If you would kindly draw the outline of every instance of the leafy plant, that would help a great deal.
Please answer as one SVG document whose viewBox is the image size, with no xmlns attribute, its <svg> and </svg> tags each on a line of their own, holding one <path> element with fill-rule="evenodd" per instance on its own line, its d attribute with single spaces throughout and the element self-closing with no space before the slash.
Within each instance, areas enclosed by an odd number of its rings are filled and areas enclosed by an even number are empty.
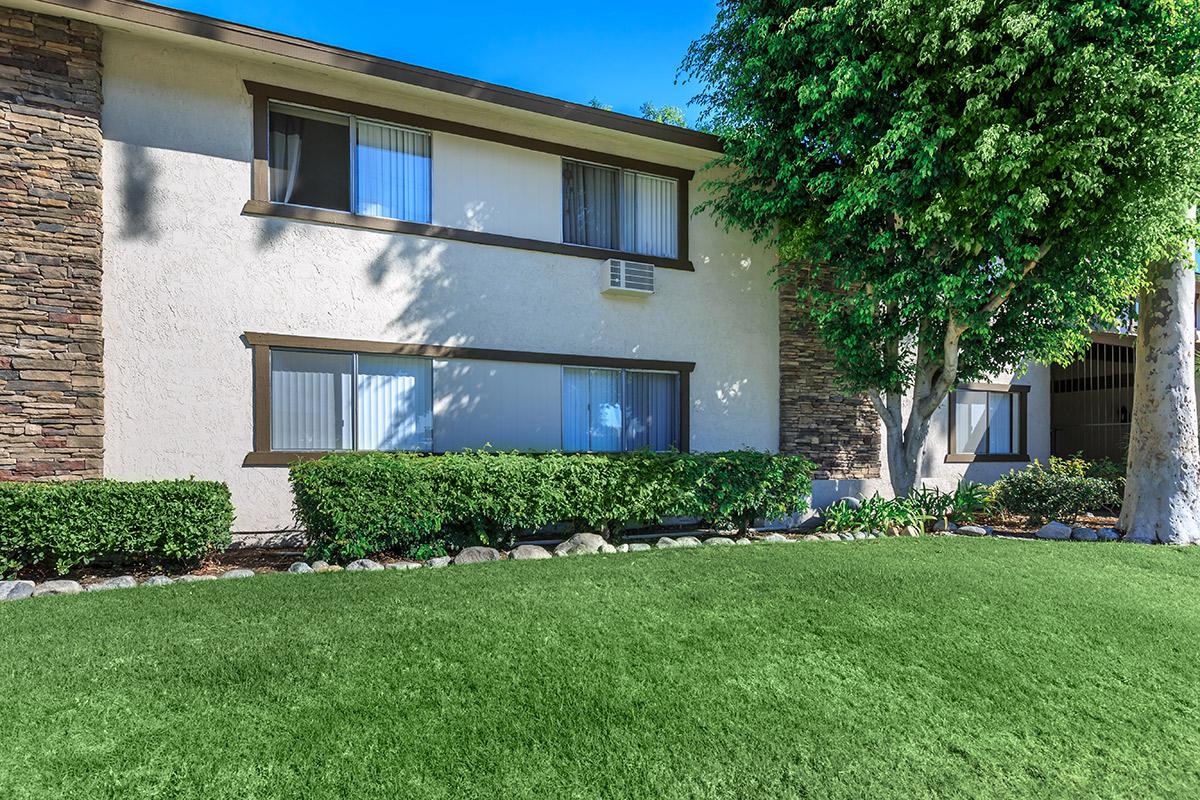
<svg viewBox="0 0 1200 800">
<path fill-rule="evenodd" d="M 822 530 L 833 532 L 887 532 L 912 526 L 921 529 L 929 518 L 921 504 L 912 498 L 884 499 L 877 493 L 871 497 L 862 500 L 856 508 L 844 500 L 830 505 L 822 513 L 823 521 Z"/>
<path fill-rule="evenodd" d="M 126 482 L 110 480 L 51 483 L 0 483 L 0 576 L 31 566 L 44 566 L 61 573 L 104 557 L 124 557 L 182 562 L 197 559 L 214 550 L 228 547 L 234 515 L 229 490 L 223 483 L 192 480 Z"/>
<path fill-rule="evenodd" d="M 1120 498 L 1124 495 L 1125 483 L 1125 465 L 1110 459 L 1089 460 L 1084 458 L 1080 452 L 1066 457 L 1050 456 L 1049 461 L 1049 471 L 1056 474 L 1100 479 L 1110 483 L 1116 496 Z M 1107 510 L 1114 510 L 1120 505 L 1119 501 Z"/>
<path fill-rule="evenodd" d="M 1024 469 L 1008 473 L 992 486 L 992 495 L 998 507 L 1010 513 L 1025 517 L 1029 524 L 1038 525 L 1050 520 L 1071 523 L 1088 512 L 1110 508 L 1119 504 L 1120 500 L 1111 481 L 1048 469 L 1036 461 Z"/>
</svg>

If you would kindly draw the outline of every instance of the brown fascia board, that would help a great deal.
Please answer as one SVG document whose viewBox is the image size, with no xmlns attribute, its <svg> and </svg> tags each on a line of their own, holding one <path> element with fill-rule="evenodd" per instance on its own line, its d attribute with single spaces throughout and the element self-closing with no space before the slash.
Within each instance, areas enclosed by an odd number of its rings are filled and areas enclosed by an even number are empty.
<svg viewBox="0 0 1200 800">
<path fill-rule="evenodd" d="M 37 0 L 38 5 L 74 10 L 124 22 L 197 37 L 332 68 L 368 75 L 501 106 L 717 153 L 722 152 L 721 139 L 710 134 L 608 111 L 371 55 L 137 0 Z"/>
</svg>

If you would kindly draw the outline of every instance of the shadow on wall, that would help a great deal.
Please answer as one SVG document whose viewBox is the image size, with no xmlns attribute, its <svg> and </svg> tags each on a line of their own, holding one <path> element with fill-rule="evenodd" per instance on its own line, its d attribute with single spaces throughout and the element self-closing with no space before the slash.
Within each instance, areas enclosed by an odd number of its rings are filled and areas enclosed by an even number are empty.
<svg viewBox="0 0 1200 800">
<path fill-rule="evenodd" d="M 120 195 L 124 214 L 120 230 L 121 238 L 154 241 L 157 237 L 154 221 L 152 196 L 155 192 L 159 169 L 152 159 L 147 147 L 126 145 L 121 150 L 121 163 L 125 171 L 120 186 Z"/>
</svg>

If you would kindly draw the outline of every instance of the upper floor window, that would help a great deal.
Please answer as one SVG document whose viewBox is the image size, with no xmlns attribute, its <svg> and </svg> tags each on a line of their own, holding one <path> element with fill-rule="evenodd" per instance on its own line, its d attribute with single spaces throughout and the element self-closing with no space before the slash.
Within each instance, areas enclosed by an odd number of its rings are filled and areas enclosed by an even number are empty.
<svg viewBox="0 0 1200 800">
<path fill-rule="evenodd" d="M 644 255 L 675 258 L 678 252 L 678 186 L 676 180 L 635 171 L 563 159 L 563 242 Z"/>
<path fill-rule="evenodd" d="M 269 107 L 268 167 L 270 198 L 273 202 L 352 212 L 363 215 L 426 223 L 431 221 L 431 146 L 429 133 L 353 116 L 274 102 Z"/>
<path fill-rule="evenodd" d="M 1027 421 L 1027 400 L 1028 386 L 1001 386 L 985 384 L 966 384 L 958 387 L 949 397 L 949 459 L 954 461 L 975 460 L 1021 460 L 1025 458 L 1025 432 Z"/>
</svg>

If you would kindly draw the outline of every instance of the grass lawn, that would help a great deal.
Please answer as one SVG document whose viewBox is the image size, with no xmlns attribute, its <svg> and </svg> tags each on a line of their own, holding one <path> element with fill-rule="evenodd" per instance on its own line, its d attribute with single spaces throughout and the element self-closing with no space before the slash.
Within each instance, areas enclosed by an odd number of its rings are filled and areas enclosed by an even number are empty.
<svg viewBox="0 0 1200 800">
<path fill-rule="evenodd" d="M 682 550 L 397 572 L 268 577 L 0 603 L 0 796 L 7 798 L 370 798 L 1197 797 L 1200 786 L 1200 552 L 1124 545 L 930 538 Z"/>
</svg>

